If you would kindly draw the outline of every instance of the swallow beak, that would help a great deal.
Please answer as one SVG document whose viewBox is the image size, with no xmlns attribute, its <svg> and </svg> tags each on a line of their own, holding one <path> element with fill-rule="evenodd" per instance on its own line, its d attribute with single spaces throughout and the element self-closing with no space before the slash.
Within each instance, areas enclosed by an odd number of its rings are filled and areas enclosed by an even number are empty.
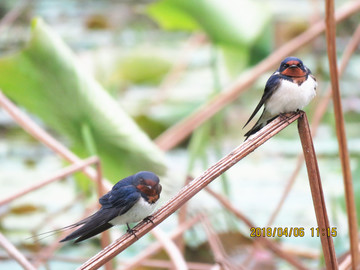
<svg viewBox="0 0 360 270">
<path fill-rule="evenodd" d="M 298 68 L 298 66 L 296 65 L 293 65 L 289 66 L 289 68 Z"/>
</svg>

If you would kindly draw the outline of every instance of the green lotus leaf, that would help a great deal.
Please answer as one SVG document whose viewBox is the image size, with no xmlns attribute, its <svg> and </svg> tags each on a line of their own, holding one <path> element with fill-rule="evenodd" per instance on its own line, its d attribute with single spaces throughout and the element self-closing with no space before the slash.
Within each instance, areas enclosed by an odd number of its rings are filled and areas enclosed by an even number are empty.
<svg viewBox="0 0 360 270">
<path fill-rule="evenodd" d="M 121 108 L 117 102 L 110 96 L 94 78 L 85 72 L 71 51 L 55 32 L 40 19 L 33 19 L 31 38 L 26 48 L 15 54 L 0 59 L 0 87 L 4 93 L 18 104 L 37 116 L 48 126 L 68 139 L 71 148 L 75 153 L 84 158 L 96 153 L 101 159 L 104 170 L 104 175 L 115 183 L 121 178 L 141 170 L 150 170 L 162 175 L 166 169 L 163 154 L 149 138 Z"/>
<path fill-rule="evenodd" d="M 147 13 L 165 29 L 170 30 L 193 30 L 202 29 L 215 44 L 229 46 L 238 46 L 249 45 L 256 41 L 262 34 L 264 29 L 268 23 L 271 15 L 265 5 L 261 5 L 249 0 L 229 0 L 225 1 L 221 0 L 160 0 L 148 6 Z"/>
</svg>

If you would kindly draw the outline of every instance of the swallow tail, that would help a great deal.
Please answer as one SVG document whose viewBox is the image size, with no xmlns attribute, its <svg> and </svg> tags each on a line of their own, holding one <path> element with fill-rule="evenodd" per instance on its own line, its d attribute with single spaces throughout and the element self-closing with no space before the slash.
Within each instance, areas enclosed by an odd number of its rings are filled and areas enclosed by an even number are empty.
<svg viewBox="0 0 360 270">
<path fill-rule="evenodd" d="M 246 137 L 245 140 L 246 141 L 249 137 L 250 136 L 254 134 L 260 130 L 269 123 L 277 117 L 272 115 L 271 115 L 267 112 L 265 108 L 264 108 L 263 112 L 260 117 L 258 121 L 256 123 L 244 136 Z"/>
<path fill-rule="evenodd" d="M 81 227 L 70 234 L 66 237 L 59 241 L 63 242 L 71 240 L 76 239 L 75 243 L 85 240 L 110 228 L 114 225 L 107 222 L 116 216 L 113 211 L 108 211 L 108 209 L 102 209 L 89 217 L 70 226 L 75 227 L 82 225 Z"/>
<path fill-rule="evenodd" d="M 61 242 L 63 242 L 71 240 L 77 238 L 74 242 L 75 243 L 77 243 L 87 239 L 100 233 L 114 226 L 109 223 L 106 223 L 87 231 L 86 232 L 82 231 L 81 232 L 77 230 L 72 233 L 65 238 L 60 241 Z M 79 230 L 83 228 L 84 226 L 79 229 Z"/>
</svg>

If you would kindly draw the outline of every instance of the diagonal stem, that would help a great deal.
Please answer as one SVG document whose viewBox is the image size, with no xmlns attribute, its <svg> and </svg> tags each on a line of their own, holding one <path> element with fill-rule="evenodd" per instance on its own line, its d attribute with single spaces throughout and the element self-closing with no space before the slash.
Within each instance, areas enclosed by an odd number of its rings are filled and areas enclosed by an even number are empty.
<svg viewBox="0 0 360 270">
<path fill-rule="evenodd" d="M 175 269 L 184 270 L 188 269 L 185 259 L 180 250 L 176 245 L 172 239 L 161 230 L 157 229 L 159 228 L 154 228 L 153 232 L 152 233 L 158 240 L 164 248 L 171 260 L 171 261 L 175 267 Z"/>
<path fill-rule="evenodd" d="M 8 241 L 4 235 L 0 233 L 0 246 L 4 247 L 3 248 L 9 255 L 11 257 L 15 260 L 26 270 L 36 270 L 36 266 L 35 268 L 24 255 L 9 241 Z"/>
<path fill-rule="evenodd" d="M 129 234 L 124 235 L 94 256 L 77 269 L 97 269 L 111 259 L 131 245 L 160 223 L 167 218 L 177 210 L 184 204 L 209 184 L 223 173 L 229 169 L 243 158 L 252 152 L 269 139 L 303 115 L 303 112 L 293 113 L 287 114 L 287 117 L 278 117 L 262 129 L 251 138 L 244 142 L 230 153 L 208 169 L 203 174 L 196 178 L 190 183 L 180 190 L 179 193 L 170 200 L 153 215 L 153 224 L 141 222 L 134 228 L 137 231 L 136 238 Z"/>
<path fill-rule="evenodd" d="M 72 174 L 92 164 L 96 164 L 100 160 L 96 157 L 91 157 L 86 159 L 79 162 L 77 162 L 61 170 L 55 174 L 38 183 L 33 184 L 30 186 L 21 190 L 14 194 L 10 195 L 9 196 L 5 198 L 0 200 L 0 206 L 1 206 L 10 202 L 30 192 L 40 188 L 51 183 L 62 179 L 67 176 Z"/>
<path fill-rule="evenodd" d="M 18 108 L 5 96 L 0 89 L 0 106 L 2 106 L 4 110 L 8 112 L 15 121 L 27 132 L 31 135 L 38 140 L 43 143 L 63 158 L 71 163 L 78 163 L 82 161 L 81 158 L 76 155 L 72 152 L 43 129 L 37 124 L 29 117 Z M 97 181 L 97 172 L 93 168 L 89 167 L 85 167 L 83 170 L 84 174 L 88 176 L 93 182 Z M 106 179 L 104 179 L 103 183 L 105 190 L 110 190 L 112 186 L 110 182 Z"/>
<path fill-rule="evenodd" d="M 142 252 L 135 257 L 134 257 L 129 261 L 124 263 L 123 268 L 121 269 L 126 270 L 134 269 L 137 267 L 141 264 L 151 256 L 153 256 L 162 249 L 163 245 L 159 242 L 155 242 L 142 251 Z M 168 237 L 173 240 L 174 240 L 180 236 L 187 230 L 189 229 L 196 224 L 200 220 L 201 216 L 202 215 L 198 215 L 194 217 L 183 223 L 179 224 L 179 225 L 174 231 L 170 233 Z"/>
<path fill-rule="evenodd" d="M 244 270 L 243 266 L 238 265 L 234 266 L 236 265 L 231 264 L 219 237 L 216 233 L 211 224 L 208 218 L 204 215 L 202 218 L 202 222 L 205 232 L 207 236 L 209 245 L 211 249 L 216 263 L 219 265 L 221 269 L 226 270 L 232 270 L 236 269 L 240 270 Z"/>
</svg>

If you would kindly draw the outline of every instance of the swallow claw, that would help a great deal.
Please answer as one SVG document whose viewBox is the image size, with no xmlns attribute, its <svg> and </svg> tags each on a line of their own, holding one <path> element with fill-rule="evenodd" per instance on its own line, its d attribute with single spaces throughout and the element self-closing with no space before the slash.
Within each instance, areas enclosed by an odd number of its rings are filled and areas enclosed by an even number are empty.
<svg viewBox="0 0 360 270">
<path fill-rule="evenodd" d="M 150 215 L 146 217 L 142 220 L 147 223 L 151 223 L 154 224 L 153 220 L 151 219 L 155 218 L 151 215 Z"/>
<path fill-rule="evenodd" d="M 287 124 L 291 123 L 289 122 L 290 116 L 288 116 L 288 113 L 280 113 L 279 116 L 281 120 L 285 120 L 289 123 Z"/>
<path fill-rule="evenodd" d="M 136 234 L 137 230 L 135 229 L 130 228 L 128 224 L 126 224 L 127 226 L 127 233 L 128 233 L 132 235 L 137 239 L 139 238 L 136 236 Z"/>
</svg>

